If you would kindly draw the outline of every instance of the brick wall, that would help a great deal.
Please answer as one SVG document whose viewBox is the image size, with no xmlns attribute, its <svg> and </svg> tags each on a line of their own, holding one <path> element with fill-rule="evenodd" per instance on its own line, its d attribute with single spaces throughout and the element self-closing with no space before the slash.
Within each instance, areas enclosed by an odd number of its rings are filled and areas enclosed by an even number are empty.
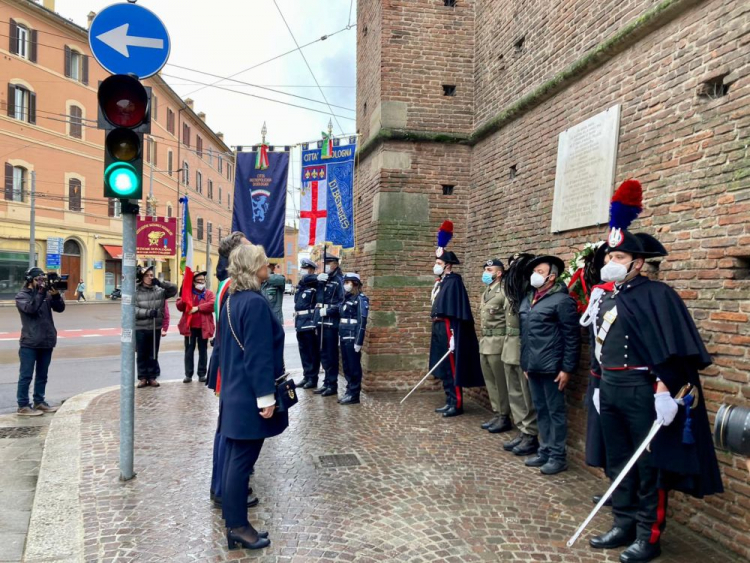
<svg viewBox="0 0 750 563">
<path fill-rule="evenodd" d="M 454 248 L 464 262 L 461 270 L 474 300 L 480 294 L 479 268 L 490 255 L 505 258 L 515 250 L 555 253 L 567 259 L 586 242 L 602 239 L 606 230 L 594 227 L 550 235 L 558 133 L 618 103 L 622 105 L 616 181 L 633 176 L 644 184 L 645 211 L 633 227 L 656 235 L 671 253 L 651 274 L 673 286 L 685 300 L 715 361 L 702 375 L 711 418 L 722 402 L 746 403 L 750 397 L 750 141 L 750 7 L 742 0 L 625 0 L 534 2 L 489 0 L 457 1 L 457 8 L 445 8 L 442 1 L 360 1 L 364 13 L 379 19 L 378 67 L 367 67 L 381 79 L 380 105 L 373 99 L 368 106 L 388 109 L 376 119 L 359 114 L 364 138 L 358 169 L 357 248 L 354 259 L 366 275 L 373 306 L 373 321 L 365 349 L 366 387 L 370 389 L 405 389 L 414 384 L 427 365 L 430 274 L 437 226 L 446 217 L 457 223 Z M 750 558 L 750 488 L 743 460 L 719 451 L 727 492 L 699 502 L 676 493 L 671 505 L 675 519 Z M 582 351 L 581 368 L 568 390 L 571 453 L 580 462 L 585 438 L 584 398 L 587 350 Z M 470 46 L 472 79 L 461 74 L 461 90 L 472 91 L 473 100 L 432 97 L 433 86 L 451 78 L 454 67 L 464 69 Z M 707 97 L 704 83 L 722 77 L 726 95 Z M 433 53 L 455 48 L 453 64 L 441 68 Z M 372 95 L 372 77 L 360 77 L 358 87 Z M 441 184 L 456 184 L 453 196 L 443 196 Z M 359 44 L 359 61 L 367 60 L 366 45 Z M 486 403 L 483 390 L 471 394 Z M 425 135 L 438 130 L 443 136 Z"/>
</svg>

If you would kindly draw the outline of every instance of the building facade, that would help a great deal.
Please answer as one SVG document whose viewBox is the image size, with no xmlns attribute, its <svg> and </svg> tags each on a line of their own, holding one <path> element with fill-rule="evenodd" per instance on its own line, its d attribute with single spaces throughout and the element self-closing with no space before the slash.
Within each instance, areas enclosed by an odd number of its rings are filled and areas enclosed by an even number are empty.
<svg viewBox="0 0 750 563">
<path fill-rule="evenodd" d="M 103 198 L 103 132 L 96 129 L 98 83 L 109 75 L 91 56 L 87 31 L 54 12 L 54 0 L 44 0 L 43 4 L 27 0 L 0 0 L 0 27 L 4 26 L 5 44 L 0 40 L 0 83 L 0 160 L 4 169 L 4 197 L 0 199 L 0 299 L 12 299 L 23 283 L 23 273 L 29 264 L 32 179 L 35 179 L 36 264 L 45 267 L 48 239 L 63 238 L 60 272 L 71 275 L 70 298 L 79 279 L 86 281 L 88 298 L 103 299 L 120 284 L 122 232 L 119 201 Z M 191 100 L 183 100 L 157 75 L 144 82 L 152 88 L 151 133 L 144 142 L 144 195 L 140 210 L 143 215 L 177 218 L 181 230 L 179 198 L 188 195 L 192 220 L 196 263 L 200 268 L 216 264 L 218 240 L 230 232 L 234 178 L 234 155 L 221 136 L 207 125 L 205 113 L 196 113 Z M 155 259 L 157 275 L 167 280 L 178 281 L 179 256 Z M 138 256 L 141 264 L 150 257 Z"/>
<path fill-rule="evenodd" d="M 358 4 L 358 125 L 363 141 L 359 155 L 356 225 L 358 246 L 353 258 L 367 283 L 373 311 L 363 358 L 368 389 L 409 389 L 427 369 L 431 275 L 437 228 L 444 219 L 452 219 L 456 233 L 451 246 L 463 262 L 460 270 L 472 295 L 478 300 L 482 262 L 490 257 L 506 258 L 516 251 L 556 254 L 567 260 L 585 244 L 605 238 L 605 226 L 550 233 L 559 133 L 617 104 L 622 105 L 615 179 L 638 178 L 644 186 L 644 211 L 633 227 L 656 235 L 671 253 L 652 274 L 673 286 L 686 302 L 714 358 L 714 365 L 702 373 L 706 400 L 711 414 L 724 402 L 745 404 L 750 397 L 750 122 L 750 12 L 741 0 L 564 0 L 557 2 L 524 2 L 520 0 L 361 0 Z M 671 506 L 678 520 L 750 558 L 750 490 L 740 457 L 719 453 L 727 492 L 701 502 L 676 494 Z M 567 393 L 572 455 L 581 461 L 585 437 L 586 349 L 581 366 Z"/>
</svg>

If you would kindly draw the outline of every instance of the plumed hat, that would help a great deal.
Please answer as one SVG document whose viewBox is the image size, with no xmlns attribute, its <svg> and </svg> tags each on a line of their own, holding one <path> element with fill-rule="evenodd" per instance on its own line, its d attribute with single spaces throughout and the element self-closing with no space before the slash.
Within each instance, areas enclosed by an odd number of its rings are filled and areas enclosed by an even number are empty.
<svg viewBox="0 0 750 563">
<path fill-rule="evenodd" d="M 667 252 L 661 243 L 652 236 L 644 233 L 633 234 L 627 230 L 642 211 L 642 186 L 636 179 L 628 179 L 619 186 L 612 197 L 610 208 L 609 234 L 607 239 L 606 252 L 618 251 L 645 257 L 653 257 L 666 256 Z"/>
</svg>

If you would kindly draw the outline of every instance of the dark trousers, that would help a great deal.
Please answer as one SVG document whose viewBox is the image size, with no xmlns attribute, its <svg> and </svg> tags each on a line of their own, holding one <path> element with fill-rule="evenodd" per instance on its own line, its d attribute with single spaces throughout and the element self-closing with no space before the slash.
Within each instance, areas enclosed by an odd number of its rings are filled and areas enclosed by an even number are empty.
<svg viewBox="0 0 750 563">
<path fill-rule="evenodd" d="M 159 330 L 136 330 L 137 375 L 138 379 L 156 379 L 160 374 L 160 367 L 158 361 L 158 357 L 161 335 L 159 326 Z"/>
<path fill-rule="evenodd" d="M 262 449 L 264 440 L 237 440 L 226 438 L 226 452 L 223 472 L 222 493 L 222 509 L 227 528 L 240 528 L 249 524 L 247 516 L 247 500 L 249 484 L 249 477 Z"/>
<path fill-rule="evenodd" d="M 79 292 L 78 295 L 77 300 L 79 303 L 82 299 L 85 303 L 86 300 L 85 296 L 83 292 Z"/>
<path fill-rule="evenodd" d="M 225 465 L 226 445 L 226 440 L 222 435 L 217 428 L 215 435 L 213 451 L 212 473 L 211 480 L 211 493 L 218 497 L 222 497 L 222 486 L 223 470 Z"/>
<path fill-rule="evenodd" d="M 185 355 L 184 359 L 185 371 L 185 376 L 192 377 L 194 372 L 194 354 L 197 343 L 199 354 L 197 376 L 204 377 L 207 371 L 207 353 L 208 339 L 202 338 L 202 328 L 191 328 L 189 337 L 185 336 Z"/>
<path fill-rule="evenodd" d="M 338 386 L 339 360 L 339 340 L 337 328 L 325 327 L 323 330 L 323 344 L 320 354 L 321 362 L 325 372 L 324 386 L 336 390 Z"/>
<path fill-rule="evenodd" d="M 29 398 L 29 390 L 34 372 L 36 367 L 36 375 L 34 382 L 33 400 L 34 404 L 39 404 L 45 402 L 45 393 L 48 376 L 48 370 L 51 360 L 53 348 L 37 348 L 19 347 L 19 353 L 20 365 L 18 386 L 17 387 L 17 400 L 19 409 L 30 405 Z"/>
<path fill-rule="evenodd" d="M 541 374 L 529 373 L 529 385 L 538 421 L 540 444 L 539 455 L 554 460 L 566 462 L 566 450 L 567 428 L 565 394 L 558 389 L 558 384 L 554 380 L 557 374 Z"/>
<path fill-rule="evenodd" d="M 463 404 L 462 388 L 457 386 L 455 380 L 455 353 L 448 356 L 435 370 L 433 373 L 435 377 L 441 379 L 446 397 L 446 404 L 462 410 Z M 431 344 L 431 350 L 436 349 L 435 356 L 439 359 L 449 350 L 450 326 L 448 320 L 441 320 L 432 323 Z"/>
<path fill-rule="evenodd" d="M 297 339 L 304 377 L 317 385 L 321 362 L 320 339 L 317 330 L 301 330 L 296 332 Z"/>
<path fill-rule="evenodd" d="M 354 347 L 354 340 L 342 340 L 340 344 L 344 374 L 347 381 L 347 387 L 346 394 L 355 397 L 359 397 L 361 389 L 362 374 L 361 361 L 361 352 L 355 352 Z"/>
<path fill-rule="evenodd" d="M 602 380 L 600 387 L 601 424 L 604 437 L 609 477 L 614 480 L 648 434 L 656 417 L 654 405 L 654 387 L 650 384 L 631 386 L 614 386 Z M 658 470 L 650 465 L 650 454 L 646 450 L 612 495 L 614 525 L 628 530 L 636 529 L 638 539 L 654 543 L 658 541 L 666 525 L 667 491 L 658 488 Z"/>
</svg>

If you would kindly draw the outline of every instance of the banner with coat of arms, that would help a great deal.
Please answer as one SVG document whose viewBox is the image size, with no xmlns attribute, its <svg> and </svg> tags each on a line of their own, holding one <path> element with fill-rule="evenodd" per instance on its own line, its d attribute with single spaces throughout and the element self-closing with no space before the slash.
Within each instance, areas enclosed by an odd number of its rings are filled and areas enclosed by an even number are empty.
<svg viewBox="0 0 750 563">
<path fill-rule="evenodd" d="M 238 152 L 236 156 L 236 167 L 232 227 L 232 231 L 241 231 L 250 242 L 263 246 L 268 258 L 284 258 L 284 230 L 286 214 L 287 185 L 289 162 L 289 151 L 275 152 L 262 145 L 252 152 Z"/>
<path fill-rule="evenodd" d="M 176 247 L 176 231 L 177 229 L 176 218 L 154 217 L 139 217 L 137 218 L 136 231 L 136 252 L 139 257 L 151 258 L 154 257 L 169 257 L 175 255 Z"/>
<path fill-rule="evenodd" d="M 314 144 L 303 144 L 302 149 L 300 226 L 299 231 L 299 245 L 301 249 L 324 243 L 328 243 L 346 248 L 354 248 L 353 188 L 356 145 L 356 137 L 334 139 L 324 133 L 324 140 Z"/>
</svg>

